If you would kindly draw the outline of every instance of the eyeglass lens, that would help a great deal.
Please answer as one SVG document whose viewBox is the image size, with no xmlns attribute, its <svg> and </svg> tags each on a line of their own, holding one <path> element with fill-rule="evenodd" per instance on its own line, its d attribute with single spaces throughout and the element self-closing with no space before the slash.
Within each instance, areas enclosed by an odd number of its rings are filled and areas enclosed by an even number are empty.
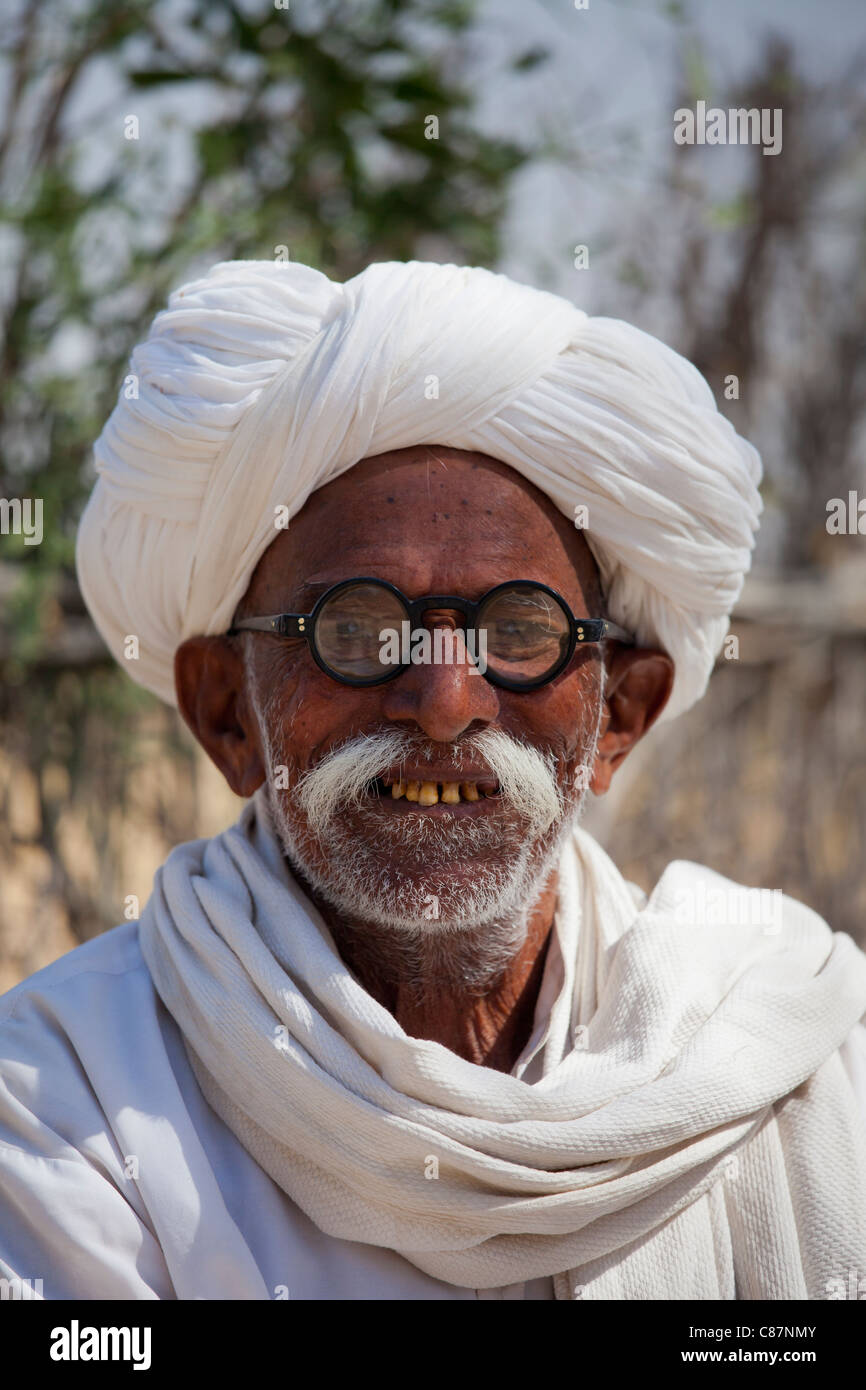
<svg viewBox="0 0 866 1390">
<path fill-rule="evenodd" d="M 500 590 L 483 605 L 478 615 L 477 624 L 480 632 L 486 632 L 487 664 L 494 673 L 509 680 L 530 682 L 541 678 L 561 661 L 568 647 L 570 632 L 568 616 L 553 597 L 542 590 L 516 588 Z"/>
<path fill-rule="evenodd" d="M 381 655 L 385 631 L 394 630 L 399 634 L 408 613 L 397 596 L 379 585 L 359 584 L 344 588 L 328 600 L 319 611 L 315 631 L 315 639 L 320 658 L 336 673 L 356 680 L 377 679 L 392 668 L 382 662 Z"/>
<path fill-rule="evenodd" d="M 562 660 L 569 643 L 569 619 L 554 597 L 540 589 L 515 588 L 498 590 L 480 609 L 476 622 L 478 650 L 483 651 L 488 669 L 508 680 L 532 682 L 542 677 Z M 320 659 L 337 675 L 360 681 L 378 679 L 394 667 L 382 657 L 387 632 L 401 633 L 401 625 L 409 615 L 397 595 L 379 585 L 361 583 L 345 587 L 327 601 L 318 612 L 315 639 Z M 486 652 L 479 644 L 486 640 Z"/>
</svg>

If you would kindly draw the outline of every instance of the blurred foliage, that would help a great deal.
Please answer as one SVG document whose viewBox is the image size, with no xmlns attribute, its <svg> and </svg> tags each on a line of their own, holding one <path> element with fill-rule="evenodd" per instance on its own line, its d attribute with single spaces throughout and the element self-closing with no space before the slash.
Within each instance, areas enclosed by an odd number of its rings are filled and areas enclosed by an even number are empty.
<svg viewBox="0 0 866 1390">
<path fill-rule="evenodd" d="M 863 488 L 866 417 L 866 157 L 866 82 L 862 47 L 843 54 L 830 75 L 817 75 L 789 41 L 769 31 L 735 77 L 725 76 L 719 61 L 696 30 L 683 26 L 672 108 L 692 107 L 698 99 L 713 107 L 779 114 L 782 150 L 769 158 L 757 141 L 738 148 L 669 144 L 665 162 L 637 220 L 618 231 L 618 298 L 608 297 L 606 311 L 648 327 L 676 347 L 706 377 L 724 414 L 760 451 L 765 469 L 761 489 L 766 508 L 758 554 L 770 530 L 772 548 L 762 560 L 792 573 L 818 573 L 857 558 L 857 546 L 840 545 L 826 532 L 827 500 Z"/>
<path fill-rule="evenodd" d="M 120 748 L 127 747 L 143 698 L 88 636 L 73 574 L 77 519 L 92 482 L 90 449 L 117 397 L 128 355 L 173 286 L 220 259 L 290 256 L 342 280 L 374 260 L 421 258 L 491 264 L 498 255 L 497 227 L 512 174 L 530 153 L 472 127 L 472 93 L 463 69 L 474 6 L 452 0 L 358 0 L 277 8 L 271 0 L 172 0 L 169 4 L 97 0 L 32 1 L 5 23 L 0 43 L 5 99 L 0 125 L 0 496 L 42 498 L 45 540 L 31 547 L 14 535 L 0 537 L 0 664 L 3 724 L 28 742 L 30 766 L 83 747 L 82 721 L 88 709 L 110 702 Z M 81 626 L 82 646 L 59 643 L 65 619 Z M 515 68 L 530 71 L 546 56 L 536 49 L 516 57 Z M 69 666 L 80 667 L 73 699 L 67 678 Z M 439 119 L 439 138 L 427 138 L 429 116 Z"/>
</svg>

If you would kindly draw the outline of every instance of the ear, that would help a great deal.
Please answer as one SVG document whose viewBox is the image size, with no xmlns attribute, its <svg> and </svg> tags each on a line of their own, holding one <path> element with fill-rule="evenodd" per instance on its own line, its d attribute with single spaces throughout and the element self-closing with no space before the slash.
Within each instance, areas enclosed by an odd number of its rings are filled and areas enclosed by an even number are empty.
<svg viewBox="0 0 866 1390">
<path fill-rule="evenodd" d="M 180 712 L 197 740 L 223 774 L 232 790 L 240 797 L 250 797 L 265 780 L 265 765 L 259 737 L 258 725 L 246 697 L 243 662 L 235 643 L 223 636 L 193 637 L 181 644 L 175 654 L 174 665 L 176 693 Z"/>
<path fill-rule="evenodd" d="M 617 646 L 613 650 L 608 662 L 601 730 L 590 788 L 597 795 L 603 795 L 609 788 L 613 774 L 631 750 L 656 721 L 667 703 L 673 686 L 674 664 L 670 656 L 660 650 Z"/>
</svg>

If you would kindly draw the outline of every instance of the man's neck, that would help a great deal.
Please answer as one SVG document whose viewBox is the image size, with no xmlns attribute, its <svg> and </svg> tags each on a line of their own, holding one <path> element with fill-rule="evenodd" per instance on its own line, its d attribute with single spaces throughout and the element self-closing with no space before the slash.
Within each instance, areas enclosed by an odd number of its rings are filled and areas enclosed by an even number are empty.
<svg viewBox="0 0 866 1390">
<path fill-rule="evenodd" d="M 367 991 L 391 1012 L 408 1035 L 438 1042 L 470 1062 L 510 1073 L 530 1036 L 555 913 L 558 874 L 553 872 L 532 907 L 524 942 L 492 985 L 483 992 L 462 990 L 455 982 L 455 953 L 471 960 L 474 952 L 483 950 L 484 931 L 462 930 L 459 937 L 432 932 L 420 942 L 415 937 L 409 950 L 392 931 L 349 919 L 306 886 L 331 931 L 342 959 Z"/>
</svg>

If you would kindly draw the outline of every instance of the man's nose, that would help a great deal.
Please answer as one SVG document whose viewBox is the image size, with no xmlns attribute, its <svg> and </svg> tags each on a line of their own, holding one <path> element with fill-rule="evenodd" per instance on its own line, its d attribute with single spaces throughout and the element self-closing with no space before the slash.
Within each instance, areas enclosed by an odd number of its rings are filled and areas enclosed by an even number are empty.
<svg viewBox="0 0 866 1390">
<path fill-rule="evenodd" d="M 383 715 L 394 722 L 414 722 L 433 742 L 452 743 L 474 722 L 490 723 L 497 718 L 500 707 L 498 693 L 469 659 L 464 632 L 457 632 L 457 619 L 438 611 L 425 614 L 424 625 L 430 633 L 432 653 L 430 662 L 412 664 L 384 688 Z M 444 660 L 436 661 L 436 628 L 450 630 L 442 642 Z"/>
</svg>

